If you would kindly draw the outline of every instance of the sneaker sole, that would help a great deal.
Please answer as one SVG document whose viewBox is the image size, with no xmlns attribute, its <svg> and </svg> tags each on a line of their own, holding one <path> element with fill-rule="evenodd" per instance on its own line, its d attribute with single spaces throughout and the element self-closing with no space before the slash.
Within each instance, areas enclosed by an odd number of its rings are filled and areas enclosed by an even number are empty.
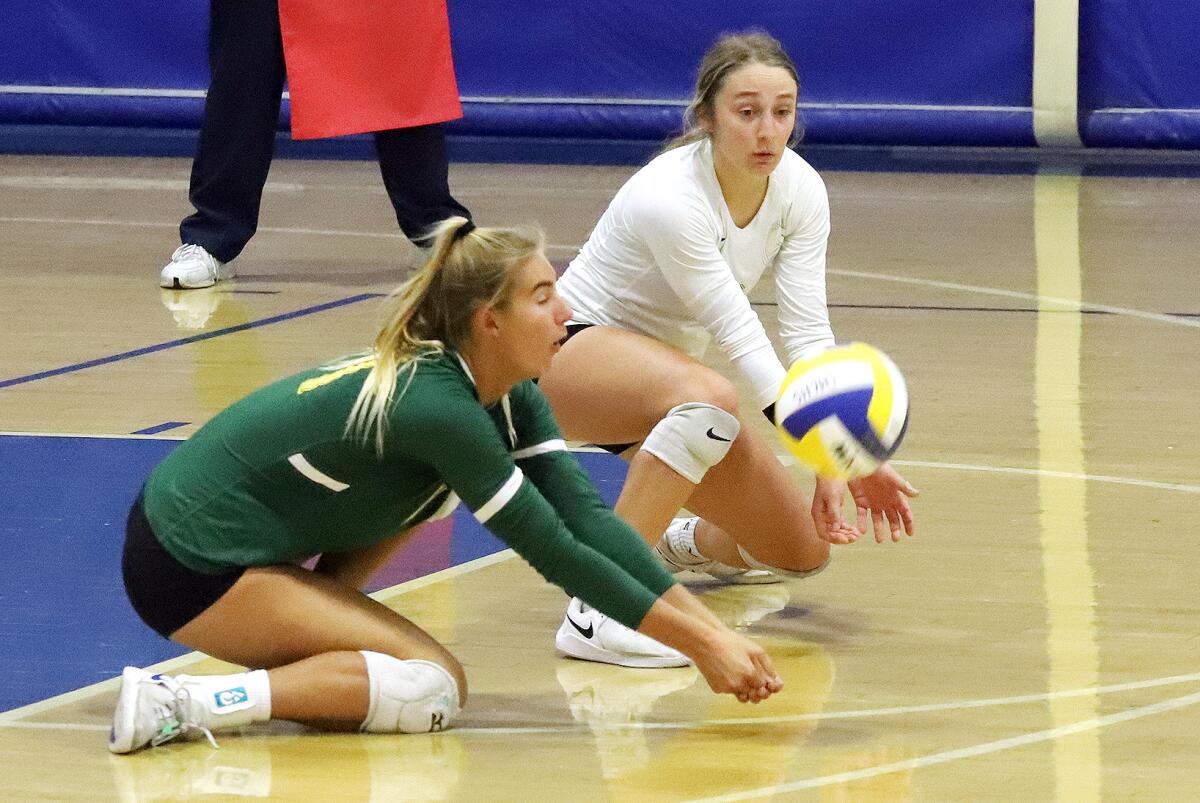
<svg viewBox="0 0 1200 803">
<path fill-rule="evenodd" d="M 201 289 L 213 286 L 216 281 L 210 281 L 204 284 L 196 283 L 185 284 L 177 277 L 173 277 L 170 283 L 160 281 L 160 287 L 167 289 L 181 290 L 190 289 Z"/>
<path fill-rule="evenodd" d="M 144 674 L 143 670 L 133 667 L 127 667 L 123 670 L 121 690 L 114 713 L 113 722 L 108 741 L 108 749 L 115 754 L 125 754 L 133 751 L 132 741 L 135 729 L 135 719 L 139 685 Z M 121 740 L 115 739 L 118 733 L 122 734 Z"/>
<path fill-rule="evenodd" d="M 684 656 L 674 657 L 624 654 L 599 647 L 575 633 L 559 631 L 555 640 L 555 646 L 560 653 L 572 658 L 632 668 L 653 668 L 682 667 L 690 665 L 691 661 Z"/>
<path fill-rule="evenodd" d="M 762 585 L 783 583 L 784 578 L 769 571 L 753 569 L 733 574 L 725 575 L 700 572 L 724 584 L 737 585 Z"/>
<path fill-rule="evenodd" d="M 218 273 L 215 279 L 208 279 L 197 282 L 185 283 L 177 276 L 173 276 L 167 281 L 160 273 L 160 287 L 167 289 L 181 290 L 190 289 L 202 289 L 214 286 L 218 282 L 235 278 L 235 271 L 227 266 L 223 266 L 218 269 Z"/>
</svg>

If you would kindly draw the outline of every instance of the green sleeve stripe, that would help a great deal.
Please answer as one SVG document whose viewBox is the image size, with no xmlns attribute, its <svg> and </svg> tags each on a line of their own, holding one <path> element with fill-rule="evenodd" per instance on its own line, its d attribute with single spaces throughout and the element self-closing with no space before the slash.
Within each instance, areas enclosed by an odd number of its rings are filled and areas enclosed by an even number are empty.
<svg viewBox="0 0 1200 803">
<path fill-rule="evenodd" d="M 513 473 L 497 492 L 487 502 L 474 512 L 474 516 L 483 525 L 505 506 L 514 497 L 524 481 L 524 475 L 519 467 L 514 467 Z"/>
<path fill-rule="evenodd" d="M 288 457 L 288 461 L 298 472 L 311 481 L 336 492 L 340 492 L 349 489 L 349 485 L 333 478 L 316 468 L 299 452 Z"/>
<path fill-rule="evenodd" d="M 550 440 L 513 452 L 511 456 L 515 460 L 523 459 L 555 451 L 567 451 L 565 440 L 561 439 Z"/>
</svg>

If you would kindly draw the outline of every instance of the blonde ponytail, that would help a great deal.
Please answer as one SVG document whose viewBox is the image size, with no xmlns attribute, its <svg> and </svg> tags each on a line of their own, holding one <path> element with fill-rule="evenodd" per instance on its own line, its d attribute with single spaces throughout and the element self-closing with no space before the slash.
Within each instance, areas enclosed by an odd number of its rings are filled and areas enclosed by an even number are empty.
<svg viewBox="0 0 1200 803">
<path fill-rule="evenodd" d="M 447 349 L 461 351 L 469 339 L 471 320 L 481 306 L 506 304 L 518 268 L 543 251 L 544 237 L 541 231 L 531 227 L 509 228 L 478 228 L 465 218 L 453 216 L 434 228 L 432 253 L 422 268 L 391 294 L 386 320 L 376 337 L 369 355 L 375 360 L 349 413 L 345 433 L 364 444 L 374 440 L 376 452 L 382 456 L 388 411 L 405 392 L 422 359 L 437 355 Z M 396 392 L 403 371 L 408 373 L 403 388 Z"/>
</svg>

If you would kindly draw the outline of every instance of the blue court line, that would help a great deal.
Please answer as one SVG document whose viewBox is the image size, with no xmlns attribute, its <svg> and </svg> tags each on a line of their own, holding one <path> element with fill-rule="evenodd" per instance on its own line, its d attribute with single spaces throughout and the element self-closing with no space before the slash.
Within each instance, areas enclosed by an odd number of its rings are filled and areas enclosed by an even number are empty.
<svg viewBox="0 0 1200 803">
<path fill-rule="evenodd" d="M 370 299 L 383 297 L 382 293 L 366 293 L 278 315 L 185 338 L 170 341 L 58 368 L 0 381 L 0 389 L 48 378 L 137 357 L 221 336 L 281 322 Z"/>
<path fill-rule="evenodd" d="M 160 424 L 149 427 L 132 432 L 133 435 L 151 435 L 159 433 L 186 425 L 191 422 L 173 421 L 168 421 Z"/>
</svg>

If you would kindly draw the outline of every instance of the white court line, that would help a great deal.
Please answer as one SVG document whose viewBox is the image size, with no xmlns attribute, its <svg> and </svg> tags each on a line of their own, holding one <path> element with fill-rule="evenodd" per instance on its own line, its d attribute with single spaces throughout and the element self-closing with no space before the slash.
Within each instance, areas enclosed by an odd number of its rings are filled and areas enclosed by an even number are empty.
<svg viewBox="0 0 1200 803">
<path fill-rule="evenodd" d="M 786 783 L 724 795 L 693 799 L 693 803 L 721 803 L 773 796 L 778 794 L 847 783 L 897 772 L 916 769 L 989 754 L 1085 732 L 1190 706 L 1200 702 L 1200 691 L 1168 700 L 1062 726 L 1017 736 L 862 769 Z"/>
<path fill-rule="evenodd" d="M 1105 312 L 1117 315 L 1195 328 L 1200 328 L 1200 320 L 1130 308 L 1099 304 L 990 287 L 869 272 L 829 268 L 826 273 L 856 278 L 893 282 L 1011 298 L 1060 306 L 1065 310 L 1087 312 Z M 16 217 L 0 217 L 0 222 L 45 224 L 177 228 L 178 223 L 139 222 L 90 219 Z M 404 239 L 401 233 L 363 232 L 348 230 L 275 227 L 259 227 L 260 232 L 296 235 L 338 236 L 391 239 Z M 548 244 L 545 250 L 557 253 L 576 253 L 580 246 L 556 244 Z"/>
<path fill-rule="evenodd" d="M 1001 473 L 1036 476 L 1040 476 L 1143 487 L 1194 494 L 1200 494 L 1200 486 L 1187 484 L 1162 482 L 1107 475 L 1100 475 L 1043 469 L 949 463 L 913 460 L 890 460 L 893 465 L 963 471 Z"/>
<path fill-rule="evenodd" d="M 18 217 L 0 217 L 0 222 L 38 224 L 137 227 L 177 229 L 180 224 L 148 221 L 128 221 L 96 219 Z M 406 239 L 401 233 L 352 231 L 348 230 L 277 227 L 259 227 L 257 231 L 271 233 L 295 235 L 340 236 L 389 239 Z"/>
<path fill-rule="evenodd" d="M 187 179 L 165 179 L 107 176 L 86 176 L 80 175 L 62 176 L 14 175 L 0 175 L 0 187 L 47 190 L 98 190 L 141 191 L 168 191 L 176 193 L 187 193 L 190 185 Z M 269 182 L 264 188 L 264 193 L 289 192 L 305 191 L 309 185 L 292 182 L 277 182 Z"/>
<path fill-rule="evenodd" d="M 0 223 L 99 226 L 128 227 L 135 228 L 143 227 L 150 228 L 177 229 L 179 224 L 148 221 L 130 221 L 77 218 L 53 218 L 0 216 Z M 260 227 L 256 231 L 263 233 L 293 235 L 338 236 L 395 240 L 407 240 L 403 234 L 396 232 L 373 232 L 349 230 L 305 228 L 301 227 Z M 545 251 L 558 253 L 562 252 L 577 253 L 579 246 L 548 244 Z"/>
<path fill-rule="evenodd" d="M 843 276 L 930 287 L 1019 299 L 1061 306 L 1064 310 L 1086 312 L 1105 312 L 1113 314 L 1196 328 L 1200 328 L 1200 320 L 1168 315 L 1130 308 L 1098 304 L 1082 301 L 990 287 L 877 273 L 839 269 L 827 269 L 828 273 Z"/>
<path fill-rule="evenodd" d="M 461 564 L 372 593 L 370 597 L 382 602 L 429 585 L 484 568 L 514 557 L 515 553 L 509 548 L 496 553 Z M 115 677 L 18 708 L 0 712 L 0 727 L 25 727 L 29 724 L 13 722 L 80 699 L 119 689 L 121 677 Z M 202 653 L 192 652 L 146 667 L 147 671 L 168 673 L 185 668 L 206 658 Z"/>
<path fill-rule="evenodd" d="M 954 471 L 999 473 L 1032 476 L 1043 476 L 1131 486 L 1193 494 L 1200 494 L 1200 486 L 1180 483 L 1171 483 L 1108 475 L 1100 475 L 1031 468 L 896 459 L 889 461 L 892 465 Z M 183 435 L 160 435 L 26 432 L 22 431 L 0 431 L 0 436 L 14 436 L 72 438 L 96 438 L 152 440 L 187 440 Z M 569 451 L 583 453 L 602 453 L 607 451 L 600 447 L 574 443 L 569 445 Z M 778 455 L 781 464 L 790 466 L 799 463 L 792 455 Z"/>
<path fill-rule="evenodd" d="M 1043 476 L 1149 488 L 1194 494 L 1200 494 L 1200 486 L 1180 483 L 1171 483 L 1116 476 L 1069 472 L 1048 469 L 952 463 L 931 461 L 893 459 L 887 462 L 897 466 L 927 468 L 941 470 L 973 472 L 983 472 L 1032 476 Z M 789 453 L 776 456 L 784 466 L 794 466 L 800 462 Z"/>
<path fill-rule="evenodd" d="M 613 723 L 612 728 L 626 730 L 682 730 L 702 727 L 782 724 L 809 721 L 826 721 L 871 718 L 1045 702 L 1053 700 L 1092 696 L 1200 682 L 1200 672 L 1109 685 L 1012 696 L 999 698 L 986 698 L 927 704 L 774 716 L 665 722 L 629 722 Z M 580 732 L 586 729 L 581 723 L 561 726 L 473 727 L 454 728 L 454 733 L 497 736 L 567 733 Z M 74 723 L 47 723 L 7 722 L 0 719 L 0 727 L 15 728 L 103 730 L 108 726 L 79 725 Z M 394 596 L 437 581 L 436 576 L 432 574 L 426 583 L 424 577 L 396 587 Z M 507 554 L 501 553 L 481 559 L 477 568 L 504 560 L 513 555 L 506 549 Z"/>
<path fill-rule="evenodd" d="M 615 729 L 674 730 L 718 726 L 738 726 L 870 718 L 1045 702 L 1052 700 L 1091 696 L 1196 682 L 1200 682 L 1200 672 L 1103 686 L 1046 692 L 998 698 L 987 698 L 928 704 L 776 716 L 718 719 L 672 722 L 625 722 L 612 724 Z M 579 726 L 505 727 L 456 728 L 454 732 L 498 735 L 512 735 L 569 732 L 579 730 Z"/>
</svg>

